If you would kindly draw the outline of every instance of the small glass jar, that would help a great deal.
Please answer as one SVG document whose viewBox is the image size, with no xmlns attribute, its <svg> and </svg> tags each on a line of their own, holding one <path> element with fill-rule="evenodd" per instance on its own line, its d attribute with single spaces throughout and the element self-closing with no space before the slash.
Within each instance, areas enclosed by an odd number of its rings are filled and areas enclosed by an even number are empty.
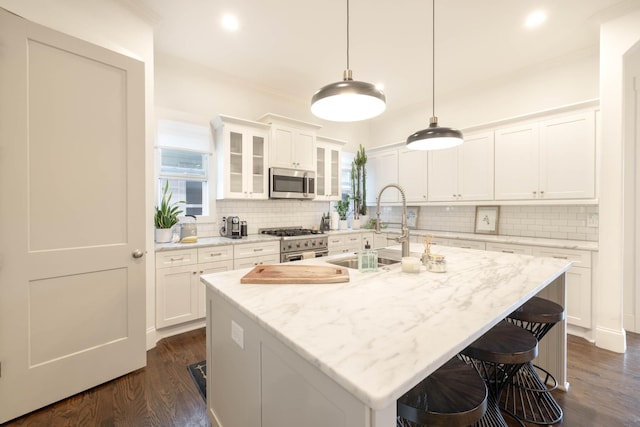
<svg viewBox="0 0 640 427">
<path fill-rule="evenodd" d="M 429 254 L 427 258 L 427 270 L 431 272 L 443 273 L 446 272 L 446 261 L 444 255 L 434 254 Z"/>
</svg>

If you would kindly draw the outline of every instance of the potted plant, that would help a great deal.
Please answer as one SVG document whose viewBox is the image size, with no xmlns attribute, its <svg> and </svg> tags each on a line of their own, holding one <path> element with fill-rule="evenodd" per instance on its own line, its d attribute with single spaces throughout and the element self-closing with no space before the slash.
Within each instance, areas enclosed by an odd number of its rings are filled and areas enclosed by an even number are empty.
<svg viewBox="0 0 640 427">
<path fill-rule="evenodd" d="M 172 192 L 169 192 L 169 184 L 168 179 L 162 191 L 162 200 L 159 206 L 155 205 L 154 225 L 155 223 L 155 241 L 159 243 L 166 243 L 171 241 L 172 235 L 172 229 L 175 224 L 178 223 L 178 215 L 182 213 L 178 205 L 180 203 L 185 203 L 181 201 L 171 204 Z"/>
<path fill-rule="evenodd" d="M 368 219 L 366 201 L 366 166 L 367 158 L 364 147 L 361 144 L 352 163 L 351 178 L 352 190 L 354 202 L 354 221 L 358 221 L 360 223 L 367 223 Z"/>
<path fill-rule="evenodd" d="M 340 230 L 347 230 L 347 217 L 349 213 L 349 202 L 350 196 L 346 195 L 342 200 L 338 200 L 336 203 L 335 209 L 338 214 L 340 221 Z"/>
</svg>

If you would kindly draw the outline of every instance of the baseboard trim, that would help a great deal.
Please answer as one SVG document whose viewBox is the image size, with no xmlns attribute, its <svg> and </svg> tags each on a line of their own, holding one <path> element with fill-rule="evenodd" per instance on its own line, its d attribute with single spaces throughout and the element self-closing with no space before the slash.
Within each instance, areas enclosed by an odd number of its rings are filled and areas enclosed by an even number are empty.
<svg viewBox="0 0 640 427">
<path fill-rule="evenodd" d="M 164 338 L 165 338 L 187 332 L 204 327 L 206 323 L 206 318 L 201 319 L 182 324 L 177 325 L 160 329 L 153 327 L 147 329 L 146 337 L 147 351 L 155 347 L 157 342 Z"/>
<path fill-rule="evenodd" d="M 624 329 L 617 330 L 601 327 L 597 327 L 595 333 L 595 342 L 597 347 L 619 353 L 625 353 L 626 349 L 626 333 Z"/>
</svg>

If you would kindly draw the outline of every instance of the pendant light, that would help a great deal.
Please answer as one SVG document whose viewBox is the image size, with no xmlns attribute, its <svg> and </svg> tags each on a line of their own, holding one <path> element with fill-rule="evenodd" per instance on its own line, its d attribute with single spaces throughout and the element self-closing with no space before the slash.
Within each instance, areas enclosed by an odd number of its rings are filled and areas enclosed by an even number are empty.
<svg viewBox="0 0 640 427">
<path fill-rule="evenodd" d="M 406 143 L 407 148 L 415 150 L 436 150 L 454 147 L 463 143 L 463 133 L 456 129 L 438 126 L 438 119 L 435 114 L 435 0 L 432 0 L 433 9 L 432 13 L 433 23 L 432 29 L 433 33 L 432 40 L 433 45 L 432 50 L 432 114 L 429 127 L 425 129 L 417 131 L 408 137 Z"/>
<path fill-rule="evenodd" d="M 352 72 L 349 68 L 349 0 L 347 0 L 347 68 L 343 74 L 343 81 L 332 83 L 321 88 L 313 95 L 311 103 L 311 110 L 314 115 L 322 119 L 340 122 L 347 122 L 358 121 L 372 118 L 382 113 L 386 107 L 386 99 L 383 92 L 370 83 L 352 80 Z"/>
</svg>

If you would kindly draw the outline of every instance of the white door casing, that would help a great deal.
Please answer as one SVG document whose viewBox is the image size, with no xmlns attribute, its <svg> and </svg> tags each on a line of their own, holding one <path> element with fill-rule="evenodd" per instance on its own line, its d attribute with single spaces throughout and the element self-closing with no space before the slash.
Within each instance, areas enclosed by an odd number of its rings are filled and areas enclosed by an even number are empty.
<svg viewBox="0 0 640 427">
<path fill-rule="evenodd" d="M 34 410 L 145 366 L 145 275 L 144 68 L 141 62 L 37 25 L 0 9 L 0 191 L 0 364 L 0 423 Z"/>
</svg>

